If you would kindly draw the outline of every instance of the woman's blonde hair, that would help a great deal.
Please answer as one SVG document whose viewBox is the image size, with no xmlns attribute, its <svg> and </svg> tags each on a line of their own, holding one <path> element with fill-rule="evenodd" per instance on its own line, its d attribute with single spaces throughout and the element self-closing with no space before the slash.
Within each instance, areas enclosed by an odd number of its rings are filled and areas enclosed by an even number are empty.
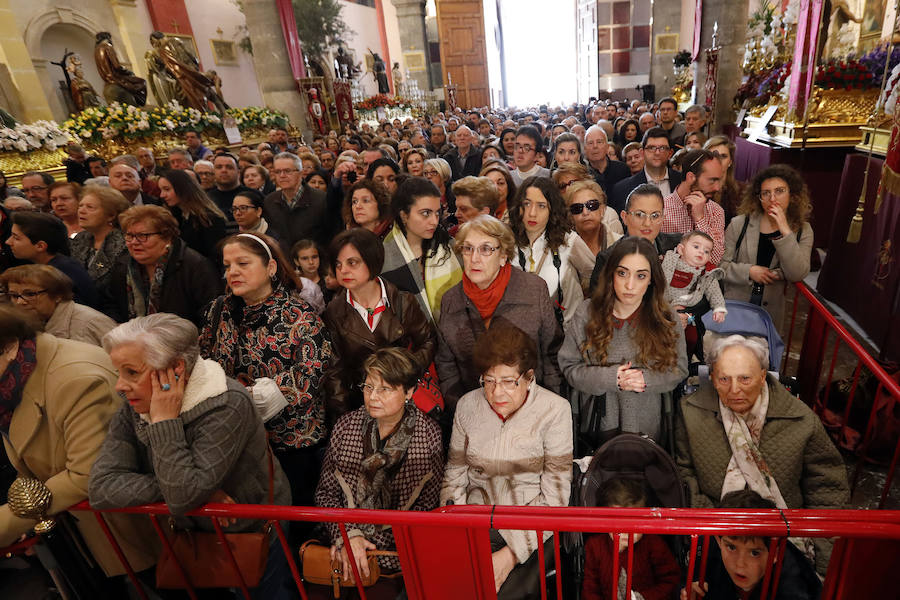
<svg viewBox="0 0 900 600">
<path fill-rule="evenodd" d="M 82 189 L 79 197 L 80 201 L 89 195 L 96 197 L 99 202 L 104 214 L 115 222 L 118 216 L 130 208 L 132 205 L 124 196 L 121 192 L 110 187 L 98 185 L 88 185 Z"/>
</svg>

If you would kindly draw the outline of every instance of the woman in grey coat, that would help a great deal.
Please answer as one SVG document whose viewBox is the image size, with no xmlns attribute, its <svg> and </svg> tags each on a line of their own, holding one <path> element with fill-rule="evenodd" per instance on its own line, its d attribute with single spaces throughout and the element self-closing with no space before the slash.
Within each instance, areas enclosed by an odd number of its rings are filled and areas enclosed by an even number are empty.
<svg viewBox="0 0 900 600">
<path fill-rule="evenodd" d="M 192 519 L 182 516 L 208 502 L 269 504 L 270 468 L 274 470 L 273 488 L 274 504 L 290 505 L 290 493 L 282 470 L 267 450 L 266 432 L 246 388 L 230 378 L 216 362 L 199 358 L 198 331 L 191 322 L 171 314 L 161 313 L 137 318 L 115 328 L 103 338 L 103 345 L 119 374 L 115 389 L 126 401 L 113 418 L 98 457 L 91 470 L 89 496 L 92 506 L 103 510 L 165 501 L 176 518 L 176 528 L 214 530 L 210 519 Z M 273 532 L 265 574 L 253 594 L 255 598 L 289 598 L 290 573 L 280 544 Z M 260 531 L 264 525 L 261 521 L 239 520 L 227 527 L 226 532 Z"/>
<path fill-rule="evenodd" d="M 740 214 L 731 221 L 725 235 L 725 253 L 720 266 L 724 272 L 725 298 L 752 302 L 768 310 L 777 328 L 782 329 L 786 287 L 788 283 L 802 281 L 810 272 L 810 257 L 814 239 L 813 231 L 808 222 L 811 206 L 807 186 L 797 171 L 785 164 L 768 166 L 754 177 L 740 208 Z"/>
<path fill-rule="evenodd" d="M 687 359 L 683 329 L 664 296 L 666 285 L 655 246 L 643 238 L 628 237 L 615 244 L 602 272 L 598 287 L 592 299 L 584 301 L 565 327 L 566 337 L 559 354 L 559 365 L 568 382 L 576 391 L 595 396 L 605 395 L 603 413 L 599 422 L 599 431 L 588 432 L 596 443 L 621 432 L 644 433 L 657 440 L 661 434 L 662 394 L 672 391 L 687 375 Z"/>
</svg>

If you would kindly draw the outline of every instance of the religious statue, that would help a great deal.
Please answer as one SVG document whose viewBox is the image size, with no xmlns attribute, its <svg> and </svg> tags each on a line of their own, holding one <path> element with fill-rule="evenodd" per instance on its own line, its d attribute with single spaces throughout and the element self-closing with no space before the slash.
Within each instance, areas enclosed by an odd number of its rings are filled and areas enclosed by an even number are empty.
<svg viewBox="0 0 900 600">
<path fill-rule="evenodd" d="M 378 54 L 370 50 L 373 57 L 373 70 L 378 87 L 378 92 L 381 94 L 387 94 L 390 90 L 386 72 L 386 66 L 382 58 Z"/>
<path fill-rule="evenodd" d="M 394 84 L 395 90 L 396 95 L 400 95 L 400 87 L 403 82 L 403 78 L 400 67 L 399 62 L 395 62 L 392 69 L 392 76 Z"/>
<path fill-rule="evenodd" d="M 150 37 L 150 41 L 157 58 L 161 63 L 167 74 L 172 76 L 176 83 L 176 99 L 184 106 L 206 112 L 208 109 L 209 90 L 214 90 L 214 83 L 206 75 L 199 71 L 199 62 L 185 48 L 179 39 L 167 36 L 161 32 L 155 30 Z"/>
<path fill-rule="evenodd" d="M 323 108 L 318 96 L 318 89 L 315 87 L 310 87 L 307 91 L 308 117 L 311 128 L 316 132 L 323 134 L 326 132 L 326 125 L 324 119 L 324 113 Z"/>
<path fill-rule="evenodd" d="M 68 57 L 66 69 L 70 76 L 69 87 L 71 96 L 77 111 L 82 111 L 88 107 L 93 107 L 102 106 L 103 102 L 91 84 L 84 77 L 80 56 L 76 54 L 72 54 Z"/>
<path fill-rule="evenodd" d="M 99 74 L 105 83 L 103 94 L 107 102 L 111 103 L 116 101 L 137 106 L 143 106 L 146 102 L 146 81 L 121 65 L 111 41 L 111 34 L 107 32 L 100 32 L 96 34 L 95 60 Z"/>
<path fill-rule="evenodd" d="M 360 72 L 360 68 L 356 65 L 354 65 L 353 60 L 346 52 L 343 47 L 338 47 L 337 54 L 335 58 L 336 68 L 336 78 L 341 79 L 352 79 Z"/>
<path fill-rule="evenodd" d="M 224 97 L 222 93 L 222 80 L 215 70 L 207 70 L 204 74 L 212 82 L 212 86 L 207 91 L 208 100 L 215 106 L 217 111 L 224 114 L 229 105 L 224 101 Z"/>
<path fill-rule="evenodd" d="M 828 33 L 825 37 L 824 48 L 820 48 L 820 55 L 825 58 L 840 57 L 856 48 L 845 48 L 846 44 L 842 44 L 840 39 L 845 32 L 851 22 L 858 23 L 862 21 L 861 16 L 855 15 L 846 0 L 832 0 L 826 2 L 823 29 Z"/>
<path fill-rule="evenodd" d="M 147 68 L 149 85 L 157 102 L 161 106 L 167 104 L 171 101 L 178 99 L 178 89 L 176 79 L 168 73 L 159 55 L 153 50 L 148 50 L 145 54 L 145 60 Z"/>
</svg>

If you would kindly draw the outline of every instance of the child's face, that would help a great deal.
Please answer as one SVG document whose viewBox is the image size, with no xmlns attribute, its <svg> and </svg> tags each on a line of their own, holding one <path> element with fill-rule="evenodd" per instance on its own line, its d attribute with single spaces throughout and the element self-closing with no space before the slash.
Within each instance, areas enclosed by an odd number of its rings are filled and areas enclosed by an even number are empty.
<svg viewBox="0 0 900 600">
<path fill-rule="evenodd" d="M 768 549 L 761 538 L 757 537 L 751 538 L 735 538 L 727 537 L 715 537 L 720 549 L 725 568 L 735 585 L 742 590 L 751 591 L 760 583 L 764 576 L 768 561 Z"/>
<path fill-rule="evenodd" d="M 709 262 L 713 246 L 712 242 L 698 235 L 696 235 L 679 244 L 676 249 L 677 252 L 686 263 L 696 268 L 700 268 L 704 266 Z"/>
<path fill-rule="evenodd" d="M 298 252 L 295 258 L 295 264 L 300 268 L 303 273 L 309 274 L 313 274 L 318 271 L 320 262 L 317 249 L 313 248 L 308 248 Z"/>
<path fill-rule="evenodd" d="M 628 547 L 628 536 L 627 532 L 622 534 L 618 534 L 619 539 L 618 544 L 618 552 L 620 553 L 626 551 Z M 639 533 L 635 533 L 633 536 L 633 543 L 636 545 L 642 538 L 643 534 Z M 623 508 L 623 506 L 614 504 L 609 507 L 613 508 Z M 609 532 L 608 534 L 615 543 L 615 538 L 613 533 Z"/>
</svg>

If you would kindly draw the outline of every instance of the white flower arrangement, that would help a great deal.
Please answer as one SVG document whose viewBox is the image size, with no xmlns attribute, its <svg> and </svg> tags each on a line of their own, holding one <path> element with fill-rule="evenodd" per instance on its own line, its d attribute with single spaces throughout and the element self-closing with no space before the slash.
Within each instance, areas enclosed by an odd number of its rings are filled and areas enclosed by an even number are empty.
<svg viewBox="0 0 900 600">
<path fill-rule="evenodd" d="M 24 152 L 43 149 L 50 151 L 54 151 L 70 142 L 70 136 L 56 122 L 40 120 L 30 124 L 18 124 L 13 128 L 0 128 L 0 150 Z"/>
</svg>

